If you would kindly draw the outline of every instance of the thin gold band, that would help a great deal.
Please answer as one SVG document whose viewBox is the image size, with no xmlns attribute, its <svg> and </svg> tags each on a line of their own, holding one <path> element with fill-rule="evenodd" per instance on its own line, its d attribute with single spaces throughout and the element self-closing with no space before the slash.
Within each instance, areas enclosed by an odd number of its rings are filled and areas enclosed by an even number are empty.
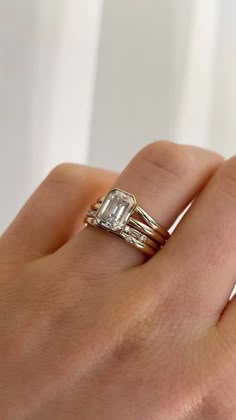
<svg viewBox="0 0 236 420">
<path fill-rule="evenodd" d="M 157 242 L 161 245 L 163 245 L 166 243 L 166 239 L 161 236 L 158 231 L 156 231 L 150 227 L 146 225 L 142 222 L 138 220 L 131 217 L 128 222 L 128 224 L 135 227 L 141 232 L 145 234 L 152 239 Z"/>
<path fill-rule="evenodd" d="M 146 239 L 146 243 L 140 241 L 136 238 L 131 235 L 124 233 L 122 235 L 118 233 L 112 232 L 110 232 L 114 234 L 119 238 L 125 240 L 128 244 L 136 248 L 137 248 L 149 256 L 153 256 L 161 247 L 153 241 L 152 241 L 148 238 Z M 89 226 L 97 227 L 99 228 L 94 217 L 90 216 L 86 216 L 85 221 L 85 223 L 91 225 Z"/>
<path fill-rule="evenodd" d="M 146 254 L 150 256 L 154 255 L 159 250 L 163 247 L 170 236 L 169 232 L 163 227 L 150 215 L 142 208 L 138 205 L 135 197 L 131 194 L 116 188 L 109 192 L 105 197 L 100 197 L 97 202 L 92 204 L 85 218 L 85 223 L 101 229 L 113 234 L 129 243 L 131 245 L 139 249 Z"/>
<path fill-rule="evenodd" d="M 139 206 L 137 206 L 135 210 L 135 212 L 141 216 L 154 230 L 159 232 L 166 240 L 169 239 L 170 235 L 168 231 L 163 227 L 159 224 L 146 212 Z"/>
<path fill-rule="evenodd" d="M 134 211 L 141 215 L 145 215 L 145 220 L 149 219 L 149 225 L 145 224 L 142 222 L 132 217 L 129 219 L 128 224 L 135 227 L 143 233 L 145 234 L 152 239 L 158 242 L 159 244 L 164 245 L 169 237 L 170 236 L 168 232 L 160 225 L 155 222 L 154 219 L 149 216 L 144 210 L 139 207 L 138 206 L 138 211 L 136 210 Z M 102 203 L 102 198 L 100 198 L 97 202 L 92 204 L 91 207 L 92 210 L 98 210 L 100 207 Z M 151 223 L 155 228 L 150 226 Z"/>
</svg>

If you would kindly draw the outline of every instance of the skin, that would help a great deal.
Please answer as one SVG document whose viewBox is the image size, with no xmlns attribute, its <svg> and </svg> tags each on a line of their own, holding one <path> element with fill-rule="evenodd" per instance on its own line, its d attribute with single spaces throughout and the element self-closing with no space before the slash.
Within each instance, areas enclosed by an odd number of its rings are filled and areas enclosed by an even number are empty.
<svg viewBox="0 0 236 420">
<path fill-rule="evenodd" d="M 138 154 L 119 177 L 111 173 L 78 165 L 64 164 L 54 169 L 39 187 L 0 239 L 0 418 L 6 420 L 232 420 L 236 418 L 236 299 L 229 300 L 235 282 L 236 270 L 236 157 L 225 161 L 214 153 L 198 148 L 161 141 L 149 145 Z M 92 227 L 84 228 L 83 219 L 87 208 L 98 198 L 114 185 L 135 194 L 139 203 L 168 229 L 190 202 L 194 201 L 163 249 L 147 261 L 142 253 L 115 237 Z"/>
</svg>

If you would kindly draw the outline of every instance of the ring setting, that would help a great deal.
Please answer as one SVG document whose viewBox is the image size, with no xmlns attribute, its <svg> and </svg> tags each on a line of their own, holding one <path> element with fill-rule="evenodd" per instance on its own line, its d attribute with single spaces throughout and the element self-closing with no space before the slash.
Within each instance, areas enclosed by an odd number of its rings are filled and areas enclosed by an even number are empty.
<svg viewBox="0 0 236 420">
<path fill-rule="evenodd" d="M 115 188 L 108 192 L 108 194 L 104 197 L 99 198 L 97 202 L 92 204 L 85 218 L 85 223 L 114 234 L 124 240 L 131 245 L 139 249 L 149 256 L 153 255 L 164 246 L 170 235 L 168 231 L 158 223 L 146 212 L 138 204 L 135 196 L 127 192 L 117 188 Z"/>
</svg>

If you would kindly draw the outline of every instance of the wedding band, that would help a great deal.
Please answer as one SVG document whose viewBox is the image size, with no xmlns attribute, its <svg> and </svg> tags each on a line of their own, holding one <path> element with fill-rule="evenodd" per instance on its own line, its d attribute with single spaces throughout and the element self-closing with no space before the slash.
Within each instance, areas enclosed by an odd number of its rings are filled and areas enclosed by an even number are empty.
<svg viewBox="0 0 236 420">
<path fill-rule="evenodd" d="M 162 226 L 150 215 L 142 208 L 137 203 L 135 196 L 125 191 L 116 188 L 112 190 L 104 197 L 99 198 L 96 203 L 92 204 L 85 218 L 85 223 L 104 230 L 117 236 L 124 240 L 131 245 L 148 255 L 152 256 L 163 247 L 170 236 L 169 232 Z"/>
<path fill-rule="evenodd" d="M 165 228 L 164 230 L 164 235 L 166 236 L 162 236 L 159 232 L 159 229 L 154 229 L 148 225 L 147 225 L 141 221 L 136 219 L 132 217 L 130 217 L 129 221 L 129 225 L 138 229 L 141 233 L 145 234 L 156 241 L 161 245 L 164 245 L 169 236 L 169 233 L 166 234 Z M 95 203 L 91 205 L 91 210 L 98 210 L 100 207 L 102 202 L 105 198 L 106 197 L 102 197 Z M 158 225 L 162 232 L 163 232 L 163 228 L 159 225 Z M 92 215 L 91 212 L 90 210 L 90 215 Z M 93 215 L 95 214 L 94 212 Z"/>
</svg>

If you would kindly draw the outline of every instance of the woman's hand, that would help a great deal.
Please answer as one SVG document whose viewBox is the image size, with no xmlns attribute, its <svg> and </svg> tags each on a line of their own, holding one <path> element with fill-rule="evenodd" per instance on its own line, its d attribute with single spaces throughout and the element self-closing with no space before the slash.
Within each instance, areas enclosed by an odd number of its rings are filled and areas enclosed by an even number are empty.
<svg viewBox="0 0 236 420">
<path fill-rule="evenodd" d="M 147 262 L 143 254 L 112 235 L 90 227 L 83 229 L 83 220 L 89 204 L 110 189 L 116 177 L 105 172 L 69 164 L 55 168 L 34 194 L 0 240 L 0 418 L 7 420 L 235 420 L 236 398 L 236 307 L 234 299 L 228 303 L 235 282 L 236 264 L 236 157 L 225 162 L 216 154 L 194 147 L 177 145 L 167 142 L 157 142 L 143 149 L 115 182 L 115 186 L 135 194 L 140 204 L 168 229 L 193 198 L 197 198 L 164 248 Z"/>
</svg>

